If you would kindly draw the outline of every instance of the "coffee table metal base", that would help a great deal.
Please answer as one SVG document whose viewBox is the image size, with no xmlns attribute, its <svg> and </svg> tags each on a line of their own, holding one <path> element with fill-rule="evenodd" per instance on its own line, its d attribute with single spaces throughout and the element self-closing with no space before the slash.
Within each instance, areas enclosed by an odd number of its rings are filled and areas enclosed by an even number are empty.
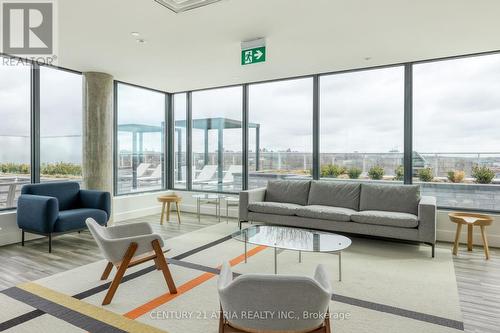
<svg viewBox="0 0 500 333">
<path fill-rule="evenodd" d="M 329 252 L 329 253 L 338 255 L 338 267 L 339 281 L 342 281 L 342 254 L 341 250 L 336 252 Z M 278 274 L 278 269 L 277 265 L 278 259 L 278 248 L 274 246 L 274 274 Z M 244 262 L 247 263 L 247 243 L 245 240 L 244 245 Z M 298 251 L 299 253 L 299 257 L 298 259 L 299 263 L 302 263 L 302 251 Z M 284 252 L 284 249 L 280 249 L 283 250 Z"/>
</svg>

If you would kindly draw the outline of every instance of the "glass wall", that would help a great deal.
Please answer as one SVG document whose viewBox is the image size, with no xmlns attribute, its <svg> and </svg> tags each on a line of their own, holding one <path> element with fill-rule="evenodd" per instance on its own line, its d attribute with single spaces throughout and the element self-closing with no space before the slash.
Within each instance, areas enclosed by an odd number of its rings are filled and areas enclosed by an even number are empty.
<svg viewBox="0 0 500 333">
<path fill-rule="evenodd" d="M 144 191 L 156 190 L 164 188 L 164 158 L 165 116 L 165 94 L 163 93 L 120 83 L 116 83 L 117 136 L 116 181 L 118 194 L 123 194 Z"/>
<path fill-rule="evenodd" d="M 238 191 L 242 189 L 242 86 L 192 92 L 192 149 L 193 153 L 192 178 L 192 188 L 202 190 L 231 191 Z"/>
<path fill-rule="evenodd" d="M 187 177 L 186 179 L 187 171 L 187 122 L 186 118 L 187 114 L 187 94 L 185 93 L 173 94 L 174 128 L 174 178 L 174 188 L 183 189 L 187 189 Z"/>
<path fill-rule="evenodd" d="M 30 182 L 30 86 L 30 66 L 25 66 L 16 62 L 10 62 L 8 58 L 0 58 L 0 170 L 0 209 L 15 207 L 17 198 L 20 193 L 20 189 L 23 184 Z"/>
<path fill-rule="evenodd" d="M 414 139 L 414 149 L 421 158 L 422 164 L 414 170 L 414 182 L 422 184 L 423 193 L 437 196 L 438 205 L 448 207 L 461 207 L 500 210 L 500 132 L 497 125 L 500 115 L 500 54 L 425 63 L 414 65 L 413 81 L 414 119 L 413 123 Z"/>
<path fill-rule="evenodd" d="M 325 179 L 339 178 L 344 179 L 403 181 L 404 123 L 404 67 L 394 67 L 374 70 L 358 71 L 342 74 L 320 76 L 320 178 Z"/>
<path fill-rule="evenodd" d="M 41 182 L 59 180 L 81 180 L 82 146 L 82 123 L 83 119 L 82 108 L 82 76 L 71 72 L 44 67 L 40 67 L 40 142 Z"/>
<path fill-rule="evenodd" d="M 312 78 L 297 79 L 249 85 L 248 107 L 249 113 L 249 188 L 255 188 L 265 186 L 268 180 L 280 178 L 285 179 L 306 179 L 311 178 L 312 165 L 313 119 L 313 82 Z"/>
</svg>

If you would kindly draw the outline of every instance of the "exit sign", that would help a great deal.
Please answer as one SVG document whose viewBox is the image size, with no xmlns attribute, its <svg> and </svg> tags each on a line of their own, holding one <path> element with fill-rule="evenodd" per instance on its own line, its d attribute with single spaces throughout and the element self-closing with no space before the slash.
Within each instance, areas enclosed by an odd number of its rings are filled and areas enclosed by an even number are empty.
<svg viewBox="0 0 500 333">
<path fill-rule="evenodd" d="M 267 47 L 263 46 L 262 47 L 258 47 L 249 49 L 242 50 L 241 53 L 241 65 L 247 65 L 255 63 L 265 62 L 266 60 L 266 48 Z"/>
</svg>

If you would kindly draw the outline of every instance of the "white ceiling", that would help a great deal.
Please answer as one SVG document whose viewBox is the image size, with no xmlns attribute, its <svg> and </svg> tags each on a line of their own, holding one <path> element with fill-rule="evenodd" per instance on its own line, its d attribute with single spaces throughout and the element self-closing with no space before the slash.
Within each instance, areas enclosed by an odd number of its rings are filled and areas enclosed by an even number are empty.
<svg viewBox="0 0 500 333">
<path fill-rule="evenodd" d="M 355 68 L 495 50 L 500 50 L 500 1 L 495 0 L 227 0 L 177 15 L 152 0 L 59 0 L 59 66 L 84 71 L 100 71 L 109 73 L 120 80 L 172 92 Z M 267 63 L 240 66 L 240 41 L 265 36 L 267 43 Z M 129 34 L 137 30 L 148 43 L 140 44 Z"/>
</svg>

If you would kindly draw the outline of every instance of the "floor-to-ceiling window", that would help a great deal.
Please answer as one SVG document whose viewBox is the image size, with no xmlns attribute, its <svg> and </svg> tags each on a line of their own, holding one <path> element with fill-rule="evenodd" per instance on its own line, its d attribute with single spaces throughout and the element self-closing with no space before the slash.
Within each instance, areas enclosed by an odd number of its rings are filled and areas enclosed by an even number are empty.
<svg viewBox="0 0 500 333">
<path fill-rule="evenodd" d="M 30 70 L 31 66 L 26 66 L 16 61 L 9 61 L 9 59 L 0 57 L 0 177 L 0 209 L 2 209 L 14 207 L 22 185 L 30 182 Z"/>
<path fill-rule="evenodd" d="M 421 158 L 422 162 L 414 172 L 414 181 L 422 184 L 423 193 L 437 196 L 438 206 L 476 208 L 500 211 L 500 132 L 497 125 L 500 118 L 500 54 L 489 55 L 418 64 L 413 66 L 413 116 L 414 149 Z"/>
<path fill-rule="evenodd" d="M 82 155 L 82 76 L 72 72 L 45 67 L 40 67 L 40 166 L 41 181 L 80 180 L 82 175 L 81 171 Z"/>
<path fill-rule="evenodd" d="M 187 189 L 187 117 L 187 93 L 179 93 L 173 95 L 174 128 L 174 171 L 174 188 L 183 189 Z"/>
<path fill-rule="evenodd" d="M 313 115 L 313 82 L 312 78 L 297 79 L 255 84 L 249 85 L 248 107 L 249 117 L 249 188 L 265 186 L 268 180 L 279 178 L 288 179 L 297 179 L 310 178 L 312 169 Z"/>
<path fill-rule="evenodd" d="M 192 189 L 198 189 L 231 192 L 241 190 L 242 186 L 242 86 L 196 91 L 192 93 L 192 175 Z"/>
<path fill-rule="evenodd" d="M 358 71 L 341 74 L 326 75 L 320 77 L 320 178 L 325 179 L 337 178 L 348 179 L 403 181 L 404 123 L 404 70 L 402 66 L 382 69 Z"/>
<path fill-rule="evenodd" d="M 122 194 L 162 189 L 164 185 L 164 163 L 165 111 L 165 94 L 160 92 L 121 83 L 116 83 L 117 142 L 116 149 L 116 182 L 118 194 Z"/>
</svg>

